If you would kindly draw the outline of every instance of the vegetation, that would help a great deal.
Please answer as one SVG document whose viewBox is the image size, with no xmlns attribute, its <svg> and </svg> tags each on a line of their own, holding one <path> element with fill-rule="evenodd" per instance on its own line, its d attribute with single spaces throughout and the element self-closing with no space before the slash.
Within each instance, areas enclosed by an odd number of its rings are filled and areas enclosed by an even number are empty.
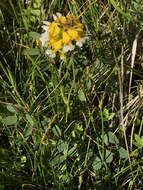
<svg viewBox="0 0 143 190">
<path fill-rule="evenodd" d="M 32 189 L 37 190 L 47 189 L 50 190 L 83 190 L 85 189 L 98 190 L 126 189 L 135 190 L 143 188 L 143 157 L 142 153 L 143 149 L 143 98 L 143 4 L 142 0 L 135 0 L 131 1 L 121 0 L 85 0 L 34 0 L 28 1 L 0 0 L 0 117 L 0 190 L 17 190 L 17 189 L 28 190 Z M 59 12 L 63 15 L 71 14 L 79 18 L 84 27 L 84 32 L 88 38 L 82 48 L 76 47 L 73 51 L 67 52 L 66 60 L 61 60 L 60 57 L 51 58 L 46 55 L 39 39 L 42 32 L 43 21 L 53 21 L 52 15 Z"/>
</svg>

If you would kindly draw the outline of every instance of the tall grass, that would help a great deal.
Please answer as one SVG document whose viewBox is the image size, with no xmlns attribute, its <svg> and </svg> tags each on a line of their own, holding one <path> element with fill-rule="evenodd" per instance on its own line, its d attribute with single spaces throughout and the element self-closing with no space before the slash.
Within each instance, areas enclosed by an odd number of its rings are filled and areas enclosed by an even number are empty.
<svg viewBox="0 0 143 190">
<path fill-rule="evenodd" d="M 7 189 L 11 190 L 18 189 L 57 189 L 61 190 L 66 189 L 94 189 L 141 189 L 143 185 L 143 179 L 142 175 L 143 165 L 142 155 L 143 143 L 142 131 L 143 121 L 142 113 L 143 107 L 143 95 L 142 82 L 143 74 L 142 70 L 143 64 L 143 43 L 142 45 L 143 30 L 143 5 L 141 0 L 131 2 L 110 0 L 109 1 L 83 0 L 55 0 L 51 1 L 45 0 L 34 0 L 26 4 L 24 1 L 0 0 L 0 42 L 1 46 L 0 51 L 0 189 Z M 37 40 L 42 31 L 41 27 L 44 20 L 52 20 L 52 14 L 60 11 L 64 15 L 70 13 L 80 18 L 89 39 L 82 49 L 75 49 L 67 58 L 65 62 L 58 59 L 51 59 L 46 56 L 40 44 Z"/>
</svg>

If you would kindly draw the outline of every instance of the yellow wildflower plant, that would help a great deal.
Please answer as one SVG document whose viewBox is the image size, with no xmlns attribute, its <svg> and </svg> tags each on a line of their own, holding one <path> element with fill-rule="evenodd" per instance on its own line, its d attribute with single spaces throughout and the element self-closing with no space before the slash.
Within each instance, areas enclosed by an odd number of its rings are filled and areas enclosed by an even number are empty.
<svg viewBox="0 0 143 190">
<path fill-rule="evenodd" d="M 69 14 L 66 16 L 62 16 L 62 14 L 60 13 L 56 13 L 56 15 L 53 15 L 53 17 L 54 21 L 52 22 L 44 21 L 43 24 L 45 24 L 41 27 L 45 30 L 45 32 L 41 34 L 40 40 L 42 44 L 42 46 L 47 48 L 46 53 L 49 57 L 54 58 L 56 57 L 56 54 L 58 51 L 61 59 L 65 59 L 66 57 L 66 53 L 70 51 L 74 50 L 75 46 L 77 46 L 82 47 L 85 42 L 85 41 L 89 38 L 84 35 L 83 26 L 78 19 L 74 16 Z"/>
</svg>

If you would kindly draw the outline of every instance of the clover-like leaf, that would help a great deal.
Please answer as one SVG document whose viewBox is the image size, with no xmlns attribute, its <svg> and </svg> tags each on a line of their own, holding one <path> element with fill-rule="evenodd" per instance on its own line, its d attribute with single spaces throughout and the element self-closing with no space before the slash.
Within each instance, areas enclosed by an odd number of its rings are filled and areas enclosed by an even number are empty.
<svg viewBox="0 0 143 190">
<path fill-rule="evenodd" d="M 111 163 L 113 159 L 113 153 L 108 150 L 106 150 L 105 157 L 106 163 Z"/>
<path fill-rule="evenodd" d="M 134 144 L 139 148 L 143 147 L 143 135 L 141 138 L 139 135 L 135 134 L 135 143 Z"/>
<path fill-rule="evenodd" d="M 119 142 L 118 138 L 116 136 L 113 132 L 109 131 L 108 134 L 109 139 L 109 143 L 116 144 L 120 143 Z"/>
<path fill-rule="evenodd" d="M 102 164 L 101 159 L 97 156 L 93 162 L 93 164 L 92 165 L 94 170 L 99 170 L 101 168 Z"/>
<path fill-rule="evenodd" d="M 122 147 L 119 149 L 119 151 L 120 157 L 123 158 L 127 158 L 128 157 L 127 150 Z"/>
<path fill-rule="evenodd" d="M 13 125 L 17 123 L 17 116 L 15 115 L 11 116 L 8 116 L 6 117 L 2 120 L 5 125 Z"/>
<path fill-rule="evenodd" d="M 86 101 L 86 98 L 84 92 L 81 90 L 78 91 L 78 96 L 81 102 L 82 101 Z"/>
</svg>

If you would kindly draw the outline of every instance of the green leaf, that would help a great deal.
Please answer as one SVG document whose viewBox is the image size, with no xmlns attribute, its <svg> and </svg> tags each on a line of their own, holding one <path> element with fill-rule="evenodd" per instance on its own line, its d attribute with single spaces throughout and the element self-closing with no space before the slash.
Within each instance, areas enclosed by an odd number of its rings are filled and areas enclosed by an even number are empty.
<svg viewBox="0 0 143 190">
<path fill-rule="evenodd" d="M 2 122 L 2 119 L 3 121 L 1 114 L 0 116 L 0 122 Z"/>
<path fill-rule="evenodd" d="M 31 135 L 33 130 L 31 129 L 33 128 L 28 128 L 24 133 L 24 137 L 29 137 Z"/>
<path fill-rule="evenodd" d="M 67 143 L 62 140 L 59 140 L 57 146 L 57 150 L 58 148 L 59 153 L 64 152 L 65 148 L 66 150 L 67 144 Z"/>
<path fill-rule="evenodd" d="M 106 133 L 104 136 L 104 142 L 107 146 L 109 144 L 108 139 L 108 137 Z"/>
<path fill-rule="evenodd" d="M 63 174 L 59 177 L 60 179 L 60 183 L 62 180 L 62 183 L 66 183 L 67 184 L 68 182 L 69 184 L 72 178 L 72 175 L 67 173 L 68 172 L 65 173 L 61 173 Z"/>
<path fill-rule="evenodd" d="M 77 135 L 80 135 L 81 134 L 83 130 L 83 126 L 79 124 L 76 124 L 74 130 L 71 132 Z"/>
<path fill-rule="evenodd" d="M 61 132 L 60 128 L 56 125 L 52 128 L 52 130 L 55 136 L 60 137 L 61 137 Z"/>
<path fill-rule="evenodd" d="M 35 23 L 36 21 L 36 17 L 34 16 L 30 16 L 30 21 Z"/>
<path fill-rule="evenodd" d="M 121 14 L 126 17 L 130 16 L 128 15 L 121 10 L 114 0 L 110 0 L 111 3 L 116 10 Z"/>
<path fill-rule="evenodd" d="M 140 9 L 140 4 L 135 2 L 133 2 L 134 7 L 136 10 Z"/>
<path fill-rule="evenodd" d="M 42 2 L 41 0 L 35 0 L 33 4 L 34 9 L 35 8 L 39 8 L 40 9 Z"/>
<path fill-rule="evenodd" d="M 93 154 L 93 150 L 92 149 L 88 149 L 87 153 L 86 154 L 87 158 L 89 159 Z"/>
<path fill-rule="evenodd" d="M 105 107 L 103 111 L 104 119 L 105 121 L 109 121 L 109 120 L 113 119 L 113 118 L 115 115 L 115 113 L 113 113 L 109 114 L 109 112 Z"/>
<path fill-rule="evenodd" d="M 104 107 L 103 114 L 106 120 L 108 120 L 109 116 L 109 111 L 105 108 Z"/>
<path fill-rule="evenodd" d="M 127 150 L 122 147 L 119 149 L 119 151 L 120 157 L 123 158 L 127 158 L 128 157 Z"/>
<path fill-rule="evenodd" d="M 7 107 L 8 111 L 13 112 L 11 113 L 16 113 L 17 111 L 18 110 L 14 107 L 10 105 L 5 106 Z"/>
<path fill-rule="evenodd" d="M 86 98 L 84 92 L 81 90 L 78 91 L 78 96 L 81 102 L 82 101 L 86 101 Z"/>
<path fill-rule="evenodd" d="M 32 127 L 33 125 L 34 127 L 34 122 L 32 117 L 28 114 L 26 114 L 26 118 Z"/>
<path fill-rule="evenodd" d="M 135 134 L 135 140 L 136 140 L 134 144 L 136 145 L 134 146 L 137 146 L 139 148 L 143 147 L 143 135 L 141 138 L 139 135 Z"/>
<path fill-rule="evenodd" d="M 50 162 L 53 167 L 60 165 L 63 161 L 64 163 L 65 157 L 65 156 L 58 154 L 60 155 L 58 155 L 54 158 L 50 161 L 52 162 Z"/>
<path fill-rule="evenodd" d="M 76 147 L 77 144 L 74 146 L 69 150 L 67 155 L 70 156 L 70 157 L 75 155 L 77 151 L 77 147 L 76 149 L 77 145 Z"/>
<path fill-rule="evenodd" d="M 109 139 L 109 143 L 116 144 L 120 143 L 119 142 L 118 138 L 116 136 L 113 132 L 109 131 L 108 134 Z"/>
<path fill-rule="evenodd" d="M 40 53 L 40 52 L 39 48 L 28 48 L 30 49 L 26 49 L 26 52 L 30 55 L 39 55 Z"/>
<path fill-rule="evenodd" d="M 111 163 L 113 159 L 113 153 L 108 150 L 106 150 L 105 157 L 106 163 Z"/>
<path fill-rule="evenodd" d="M 4 118 L 3 121 L 4 124 L 7 125 L 13 125 L 17 123 L 17 116 L 15 115 L 11 116 L 9 116 Z"/>
<path fill-rule="evenodd" d="M 24 155 L 22 155 L 21 158 L 21 163 L 26 163 L 27 159 L 28 158 Z"/>
<path fill-rule="evenodd" d="M 111 113 L 108 118 L 108 120 L 114 119 L 113 118 L 115 115 L 115 113 Z"/>
<path fill-rule="evenodd" d="M 0 184 L 0 190 L 4 190 L 5 189 L 5 185 Z"/>
<path fill-rule="evenodd" d="M 81 132 L 83 131 L 83 126 L 79 124 L 76 124 L 75 129 L 76 131 Z"/>
<path fill-rule="evenodd" d="M 0 162 L 5 161 L 9 161 L 10 157 L 10 153 L 8 149 L 0 148 Z"/>
<path fill-rule="evenodd" d="M 90 89 L 92 85 L 90 78 L 89 81 L 87 83 L 87 88 Z"/>
<path fill-rule="evenodd" d="M 39 17 L 41 13 L 41 11 L 37 9 L 35 10 L 31 10 L 31 14 L 35 16 L 38 16 Z"/>
<path fill-rule="evenodd" d="M 92 165 L 94 170 L 98 170 L 101 169 L 101 165 L 102 165 L 100 158 L 97 156 L 93 162 L 93 164 Z"/>
<path fill-rule="evenodd" d="M 40 40 L 39 39 L 41 35 L 39 33 L 35 32 L 29 32 L 29 36 L 36 40 Z"/>
</svg>

